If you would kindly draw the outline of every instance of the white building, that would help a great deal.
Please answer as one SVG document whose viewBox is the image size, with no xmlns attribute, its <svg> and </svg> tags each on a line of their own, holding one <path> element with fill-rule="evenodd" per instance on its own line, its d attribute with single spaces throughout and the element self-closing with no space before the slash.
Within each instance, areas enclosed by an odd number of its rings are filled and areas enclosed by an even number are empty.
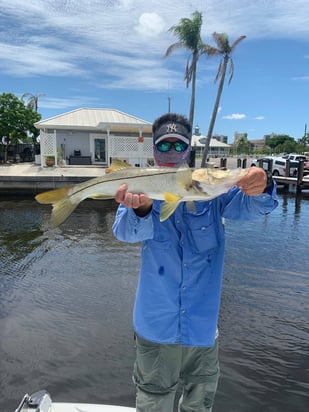
<svg viewBox="0 0 309 412">
<path fill-rule="evenodd" d="M 40 130 L 40 138 L 41 154 L 39 162 L 45 167 L 47 157 L 55 157 L 55 164 L 88 165 L 96 165 L 109 166 L 112 158 L 122 159 L 133 165 L 144 167 L 153 158 L 152 135 L 152 124 L 138 118 L 114 109 L 81 108 L 36 123 L 35 127 Z"/>
<path fill-rule="evenodd" d="M 208 156 L 214 157 L 224 157 L 229 155 L 230 153 L 231 145 L 221 142 L 214 138 L 211 138 L 209 147 Z M 206 140 L 207 137 L 203 135 L 199 134 L 198 135 L 194 134 L 192 137 L 192 146 L 195 150 L 196 151 L 196 155 L 202 155 L 204 147 Z"/>
</svg>

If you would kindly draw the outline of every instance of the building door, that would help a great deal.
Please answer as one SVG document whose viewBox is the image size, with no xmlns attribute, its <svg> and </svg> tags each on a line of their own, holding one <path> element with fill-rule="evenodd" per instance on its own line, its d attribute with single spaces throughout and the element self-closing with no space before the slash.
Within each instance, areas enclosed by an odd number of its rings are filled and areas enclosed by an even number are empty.
<svg viewBox="0 0 309 412">
<path fill-rule="evenodd" d="M 92 142 L 93 162 L 95 164 L 105 164 L 107 163 L 106 142 L 106 138 L 102 136 L 96 136 L 92 135 L 91 144 Z"/>
</svg>

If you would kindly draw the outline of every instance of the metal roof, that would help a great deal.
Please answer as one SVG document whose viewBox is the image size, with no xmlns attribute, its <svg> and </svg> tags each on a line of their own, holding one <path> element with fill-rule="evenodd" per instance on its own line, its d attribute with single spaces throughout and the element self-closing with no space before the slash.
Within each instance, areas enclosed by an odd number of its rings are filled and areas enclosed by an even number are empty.
<svg viewBox="0 0 309 412">
<path fill-rule="evenodd" d="M 122 130 L 130 131 L 143 130 L 151 133 L 152 129 L 152 124 L 146 121 L 114 109 L 94 108 L 81 108 L 34 123 L 35 127 L 39 129 L 82 129 L 105 130 L 110 129 L 111 131 Z"/>
<path fill-rule="evenodd" d="M 194 135 L 192 136 L 192 140 L 191 142 L 192 146 L 203 147 L 205 143 L 204 142 L 205 138 L 206 140 L 206 136 L 202 135 Z M 231 148 L 231 145 L 221 142 L 214 138 L 211 138 L 210 143 L 210 147 Z"/>
</svg>

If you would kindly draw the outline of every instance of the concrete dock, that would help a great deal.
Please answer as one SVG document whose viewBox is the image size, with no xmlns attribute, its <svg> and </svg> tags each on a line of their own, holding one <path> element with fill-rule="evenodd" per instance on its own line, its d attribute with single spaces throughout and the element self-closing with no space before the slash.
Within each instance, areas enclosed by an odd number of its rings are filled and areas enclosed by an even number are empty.
<svg viewBox="0 0 309 412">
<path fill-rule="evenodd" d="M 39 193 L 43 191 L 62 187 L 66 185 L 79 183 L 92 178 L 101 176 L 105 174 L 105 169 L 103 166 L 99 167 L 93 166 L 75 166 L 53 167 L 44 167 L 30 163 L 22 163 L 16 164 L 13 163 L 0 165 L 0 194 L 7 195 L 31 195 Z"/>
</svg>

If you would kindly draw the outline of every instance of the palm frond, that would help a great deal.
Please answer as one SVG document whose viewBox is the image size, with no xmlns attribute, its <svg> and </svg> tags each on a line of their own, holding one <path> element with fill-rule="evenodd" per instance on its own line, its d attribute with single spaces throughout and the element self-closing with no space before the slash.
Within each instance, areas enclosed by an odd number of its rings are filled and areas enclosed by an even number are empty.
<svg viewBox="0 0 309 412">
<path fill-rule="evenodd" d="M 194 67 L 193 59 L 191 63 L 190 62 L 190 58 L 188 58 L 186 68 L 185 75 L 186 85 L 187 89 L 192 79 L 193 71 L 193 65 Z"/>
<path fill-rule="evenodd" d="M 164 57 L 168 57 L 170 55 L 176 50 L 184 47 L 184 44 L 181 42 L 177 42 L 173 44 L 168 47 L 164 55 Z"/>
<path fill-rule="evenodd" d="M 21 97 L 22 101 L 23 100 L 27 98 L 31 98 L 35 96 L 33 94 L 28 92 L 29 93 L 24 93 Z"/>
<path fill-rule="evenodd" d="M 221 50 L 221 53 L 229 53 L 230 51 L 229 41 L 228 37 L 226 33 L 220 33 L 214 32 L 213 35 L 213 37 L 217 45 L 219 50 Z"/>
<path fill-rule="evenodd" d="M 220 50 L 210 45 L 206 44 L 202 46 L 202 54 L 206 54 L 209 58 L 210 57 L 216 56 L 221 54 Z"/>
<path fill-rule="evenodd" d="M 229 71 L 230 76 L 229 79 L 228 84 L 230 84 L 232 80 L 234 72 L 234 63 L 232 58 L 230 58 Z"/>
<path fill-rule="evenodd" d="M 230 47 L 231 51 L 232 52 L 239 43 L 247 37 L 248 36 L 242 35 L 236 39 Z"/>
<path fill-rule="evenodd" d="M 192 19 L 186 18 L 182 18 L 179 24 L 171 27 L 169 31 L 173 33 L 185 47 L 191 50 L 197 49 L 202 42 L 200 34 L 201 30 L 202 22 L 202 13 L 198 12 L 194 12 L 192 15 L 193 17 Z"/>
<path fill-rule="evenodd" d="M 223 62 L 221 59 L 219 66 L 214 82 L 215 83 L 217 82 L 220 77 L 221 79 L 222 74 Z"/>
</svg>

